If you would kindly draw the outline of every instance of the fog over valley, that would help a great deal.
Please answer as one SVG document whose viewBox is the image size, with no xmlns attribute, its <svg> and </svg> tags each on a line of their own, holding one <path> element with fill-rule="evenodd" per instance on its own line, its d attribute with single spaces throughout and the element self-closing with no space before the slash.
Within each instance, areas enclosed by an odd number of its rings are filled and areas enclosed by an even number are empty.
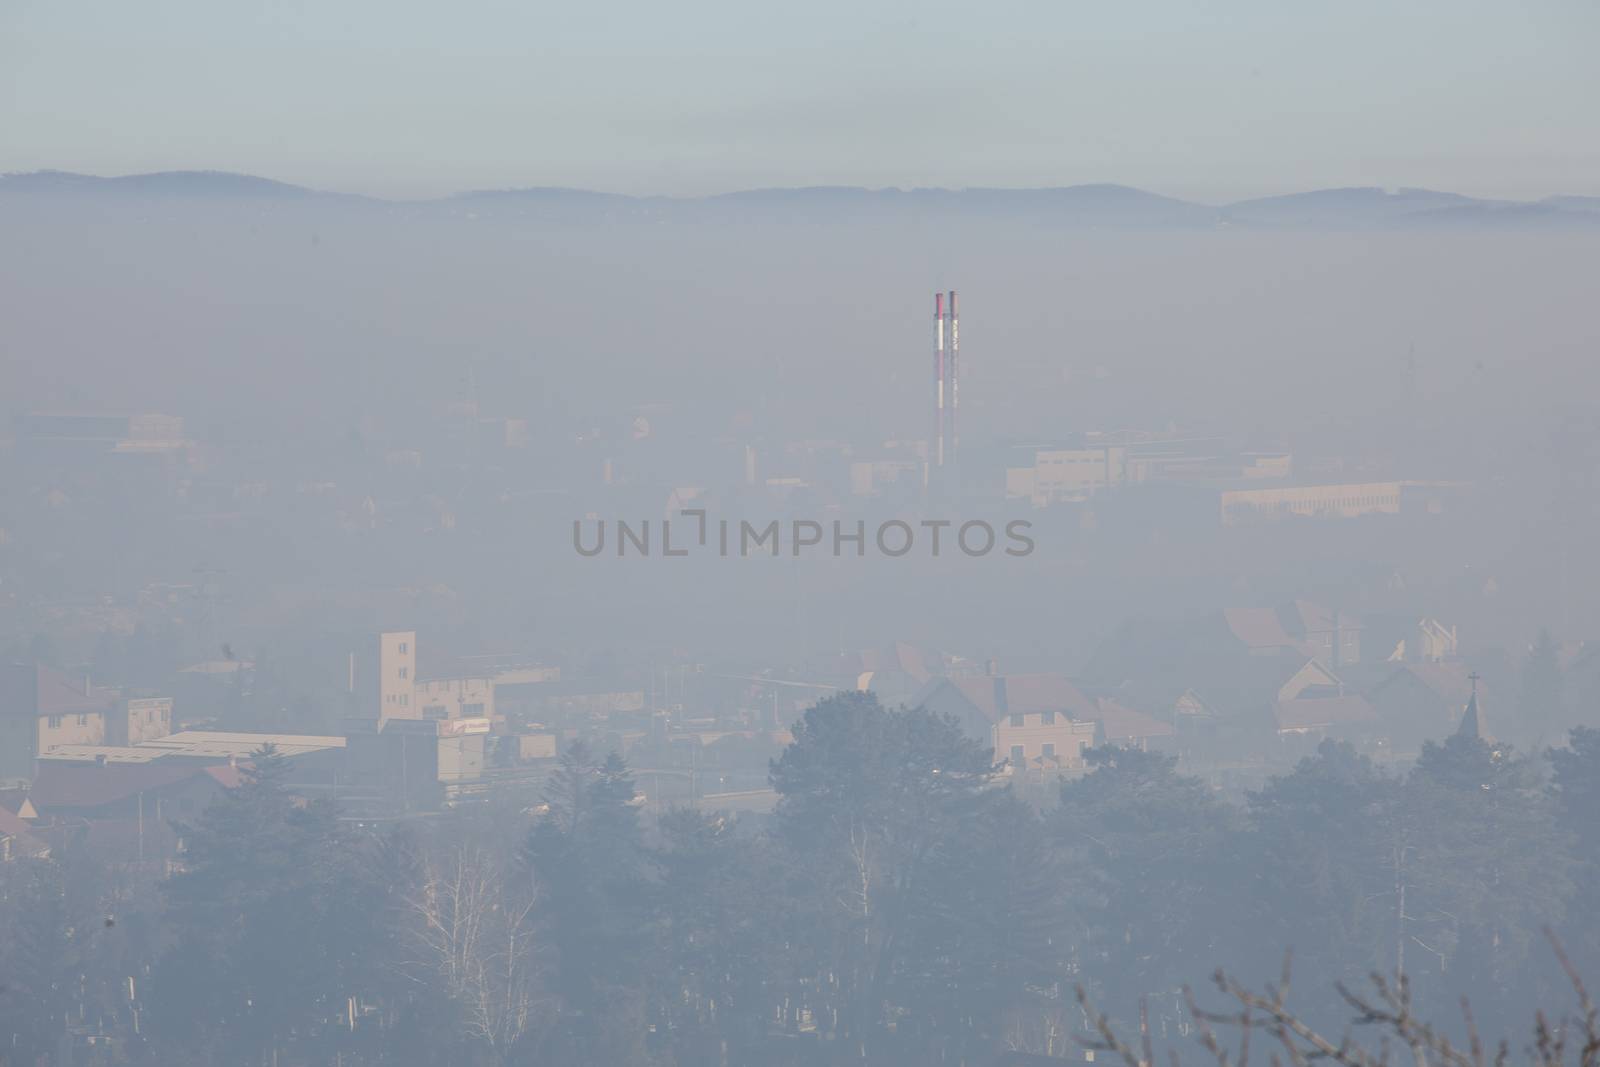
<svg viewBox="0 0 1600 1067">
<path fill-rule="evenodd" d="M 0 1063 L 0 1067 L 1193 1067 L 1600 1067 L 1600 403 L 1600 162 L 1591 145 L 1595 13 L 1569 0 L 1524 5 L 1187 6 L 744 6 L 220 5 L 179 1 L 156 8 L 0 6 Z"/>
</svg>

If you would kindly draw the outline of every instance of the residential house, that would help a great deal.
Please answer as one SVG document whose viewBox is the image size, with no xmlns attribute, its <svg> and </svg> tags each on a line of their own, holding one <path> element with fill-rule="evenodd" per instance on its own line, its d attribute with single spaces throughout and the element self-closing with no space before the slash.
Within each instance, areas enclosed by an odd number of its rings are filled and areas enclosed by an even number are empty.
<svg viewBox="0 0 1600 1067">
<path fill-rule="evenodd" d="M 1108 691 L 1101 699 L 1129 708 L 1145 709 L 1152 719 L 1172 725 L 1175 736 L 1202 734 L 1214 728 L 1218 714 L 1192 686 L 1184 683 L 1145 679 L 1130 679 Z"/>
<path fill-rule="evenodd" d="M 1102 647 L 1089 667 L 1089 676 L 1104 694 L 1125 707 L 1147 709 L 1174 726 L 1177 746 L 1192 756 L 1226 760 L 1281 754 L 1281 740 L 1294 737 L 1367 739 L 1376 732 L 1376 714 L 1342 672 L 1359 668 L 1361 626 L 1355 618 L 1301 599 L 1276 608 L 1233 608 L 1197 618 L 1141 621 L 1124 625 Z"/>
<path fill-rule="evenodd" d="M 120 704 L 117 691 L 94 687 L 87 678 L 74 678 L 38 662 L 11 665 L 0 671 L 0 783 L 25 781 L 33 777 L 35 761 L 41 753 L 61 744 L 105 744 L 108 719 Z"/>
<path fill-rule="evenodd" d="M 26 859 L 41 859 L 49 857 L 51 849 L 49 844 L 35 835 L 30 821 L 38 816 L 24 796 L 18 811 L 0 803 L 0 863 Z"/>
<path fill-rule="evenodd" d="M 1455 626 L 1446 626 L 1437 619 L 1412 615 L 1383 614 L 1365 616 L 1363 620 L 1364 639 L 1374 660 L 1394 662 L 1438 662 L 1456 659 L 1458 653 L 1458 638 Z"/>
<path fill-rule="evenodd" d="M 909 703 L 932 680 L 946 673 L 944 656 L 936 650 L 900 642 L 883 647 L 864 649 L 842 655 L 836 672 L 840 680 L 840 688 L 871 692 L 887 707 Z"/>
<path fill-rule="evenodd" d="M 1235 670 L 1248 659 L 1277 659 L 1292 655 L 1302 660 L 1315 659 L 1336 671 L 1359 661 L 1361 622 L 1355 618 L 1303 599 L 1278 607 L 1234 607 L 1194 617 L 1133 620 L 1121 626 L 1099 648 L 1085 676 L 1096 684 L 1115 686 L 1132 679 L 1158 679 L 1164 684 L 1191 688 L 1196 680 Z"/>
<path fill-rule="evenodd" d="M 39 815 L 35 825 L 43 837 L 85 844 L 104 855 L 147 861 L 172 859 L 179 853 L 180 832 L 175 824 L 194 820 L 223 790 L 237 786 L 241 779 L 238 767 L 155 760 L 141 763 L 84 762 L 50 759 L 42 761 L 27 798 Z"/>
<path fill-rule="evenodd" d="M 1343 740 L 1362 740 L 1372 737 L 1377 731 L 1377 715 L 1371 704 L 1361 695 L 1353 693 L 1329 693 L 1280 701 L 1274 707 L 1274 720 L 1280 737 L 1301 737 L 1318 741 L 1328 738 Z"/>
<path fill-rule="evenodd" d="M 1369 693 L 1384 732 L 1398 751 L 1409 752 L 1419 749 L 1423 741 L 1448 737 L 1457 727 L 1463 712 L 1474 692 L 1471 667 L 1459 661 L 1434 663 L 1422 662 L 1400 664 Z M 1486 692 L 1480 684 L 1479 689 L 1480 704 Z"/>
<path fill-rule="evenodd" d="M 1284 631 L 1295 640 L 1297 648 L 1335 671 L 1360 662 L 1362 627 L 1361 619 L 1307 600 L 1297 599 L 1276 609 Z"/>
<path fill-rule="evenodd" d="M 1160 749 L 1177 733 L 1174 725 L 1156 716 L 1127 706 L 1111 698 L 1096 698 L 1093 722 L 1095 727 L 1094 747 L 1111 746 L 1143 750 Z"/>
<path fill-rule="evenodd" d="M 1285 651 L 1309 652 L 1298 637 L 1290 633 L 1284 622 L 1284 617 L 1277 609 L 1266 607 L 1236 607 L 1225 609 L 1219 614 L 1225 635 L 1236 643 L 1236 649 L 1253 656 L 1275 656 Z"/>
<path fill-rule="evenodd" d="M 1378 716 L 1364 698 L 1350 690 L 1332 669 L 1316 658 L 1307 658 L 1302 651 L 1284 650 L 1275 656 L 1258 658 L 1233 681 L 1202 690 L 1210 695 L 1212 705 L 1228 707 L 1236 723 L 1265 722 L 1280 738 L 1293 737 L 1360 739 L 1373 731 Z"/>
<path fill-rule="evenodd" d="M 1275 608 L 1227 608 L 1220 614 L 1227 633 L 1249 655 L 1271 656 L 1288 651 L 1314 659 L 1335 670 L 1359 662 L 1361 623 L 1355 617 L 1307 600 L 1297 599 Z"/>
<path fill-rule="evenodd" d="M 935 679 L 913 700 L 916 705 L 934 712 L 954 716 L 970 735 L 990 743 L 997 759 L 1004 760 L 1013 771 L 1058 771 L 1082 766 L 1082 752 L 1094 744 L 1096 704 L 1063 676 L 1047 673 L 1007 675 L 996 674 Z"/>
</svg>

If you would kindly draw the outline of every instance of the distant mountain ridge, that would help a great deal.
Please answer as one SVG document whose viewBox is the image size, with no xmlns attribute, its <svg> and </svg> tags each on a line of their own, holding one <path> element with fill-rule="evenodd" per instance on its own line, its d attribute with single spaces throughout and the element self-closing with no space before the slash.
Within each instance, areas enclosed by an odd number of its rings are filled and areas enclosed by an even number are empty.
<svg viewBox="0 0 1600 1067">
<path fill-rule="evenodd" d="M 295 198 L 320 196 L 349 197 L 355 194 L 324 193 L 304 187 L 258 176 L 219 171 L 172 171 L 105 177 L 63 171 L 46 170 L 26 173 L 0 175 L 0 191 L 87 193 L 102 192 L 187 196 L 245 196 Z"/>
<path fill-rule="evenodd" d="M 1113 183 L 1031 188 L 879 188 L 828 186 L 752 189 L 698 197 L 636 196 L 562 187 L 471 190 L 440 198 L 404 201 L 325 191 L 251 175 L 217 171 L 174 171 L 107 177 L 49 170 L 0 176 L 0 196 L 118 196 L 137 199 L 280 202 L 363 203 L 426 213 L 462 214 L 474 218 L 506 215 L 574 221 L 589 219 L 681 221 L 758 220 L 817 222 L 921 217 L 1008 218 L 1074 227 L 1181 229 L 1332 230 L 1525 228 L 1591 230 L 1600 227 L 1600 197 L 1558 196 L 1534 202 L 1491 200 L 1426 189 L 1330 188 L 1209 206 Z"/>
<path fill-rule="evenodd" d="M 1225 217 L 1259 225 L 1324 225 L 1330 223 L 1365 224 L 1485 202 L 1458 194 L 1421 189 L 1401 189 L 1393 192 L 1373 187 L 1335 188 L 1246 200 L 1227 205 L 1221 209 Z"/>
</svg>

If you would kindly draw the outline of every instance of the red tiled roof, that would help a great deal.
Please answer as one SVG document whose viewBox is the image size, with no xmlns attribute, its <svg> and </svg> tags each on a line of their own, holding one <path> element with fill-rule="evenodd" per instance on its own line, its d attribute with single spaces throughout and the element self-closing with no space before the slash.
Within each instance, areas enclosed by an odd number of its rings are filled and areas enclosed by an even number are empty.
<svg viewBox="0 0 1600 1067">
<path fill-rule="evenodd" d="M 1277 612 L 1271 608 L 1228 608 L 1223 610 L 1223 618 L 1229 630 L 1241 642 L 1251 649 L 1262 649 L 1280 647 L 1298 647 L 1298 643 L 1284 628 Z"/>
<path fill-rule="evenodd" d="M 12 853 L 20 852 L 30 856 L 41 856 L 49 853 L 49 846 L 31 834 L 31 827 L 26 821 L 4 808 L 0 808 L 0 838 L 8 837 L 12 839 Z"/>
<path fill-rule="evenodd" d="M 114 709 L 119 698 L 116 690 L 90 688 L 86 679 L 74 679 L 44 664 L 35 662 L 30 664 L 13 664 L 6 668 L 0 690 L 0 713 L 28 715 L 67 714 L 102 712 Z"/>
<path fill-rule="evenodd" d="M 1418 679 L 1425 686 L 1446 700 L 1464 707 L 1473 690 L 1469 676 L 1471 672 L 1467 664 L 1458 662 L 1441 663 L 1416 663 L 1406 665 L 1403 670 Z M 1479 690 L 1480 695 L 1485 691 L 1480 682 Z"/>
<path fill-rule="evenodd" d="M 0 834 L 19 835 L 27 834 L 30 828 L 28 823 L 15 814 L 0 807 Z"/>
<path fill-rule="evenodd" d="M 919 683 L 926 682 L 937 673 L 942 673 L 942 658 L 938 652 L 902 642 L 897 642 L 886 647 L 865 649 L 847 654 L 842 658 L 845 674 L 852 677 L 866 672 L 901 671 Z"/>
<path fill-rule="evenodd" d="M 1359 619 L 1341 612 L 1337 613 L 1321 604 L 1301 599 L 1297 599 L 1279 609 L 1278 613 L 1287 630 L 1297 634 L 1328 633 L 1337 628 L 1343 630 L 1358 630 L 1362 628 Z"/>
<path fill-rule="evenodd" d="M 1171 735 L 1176 731 L 1172 725 L 1146 713 L 1119 704 L 1112 700 L 1103 698 L 1098 701 L 1093 717 L 1107 741 L 1132 740 Z"/>
<path fill-rule="evenodd" d="M 204 768 L 204 772 L 226 788 L 232 789 L 240 786 L 243 781 L 243 774 L 239 767 L 234 765 L 213 765 Z"/>
<path fill-rule="evenodd" d="M 93 765 L 73 765 L 41 760 L 41 767 L 30 789 L 29 798 L 40 809 L 93 809 L 128 799 L 142 792 L 166 789 L 204 774 L 226 786 L 222 778 L 210 772 L 231 770 L 225 767 L 203 767 L 192 764 L 164 765 L 160 763 Z"/>
<path fill-rule="evenodd" d="M 75 680 L 41 665 L 38 669 L 37 709 L 39 714 L 70 714 L 111 710 L 116 706 L 118 698 L 116 691 L 102 688 L 98 690 L 91 689 L 86 680 Z"/>
<path fill-rule="evenodd" d="M 994 723 L 1006 714 L 1021 714 L 1051 711 L 1062 713 L 1075 720 L 1085 721 L 1092 718 L 1095 708 L 1092 702 L 1063 676 L 1049 673 L 969 676 L 950 679 L 951 683 L 970 701 L 989 722 Z"/>
</svg>

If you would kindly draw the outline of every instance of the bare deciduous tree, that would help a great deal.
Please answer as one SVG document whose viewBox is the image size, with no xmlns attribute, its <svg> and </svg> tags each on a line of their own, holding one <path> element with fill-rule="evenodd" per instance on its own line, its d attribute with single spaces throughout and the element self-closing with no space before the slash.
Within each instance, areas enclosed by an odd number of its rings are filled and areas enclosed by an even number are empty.
<svg viewBox="0 0 1600 1067">
<path fill-rule="evenodd" d="M 534 1024 L 539 1007 L 536 958 L 531 913 L 535 898 L 532 886 L 518 887 L 510 882 L 494 855 L 479 847 L 463 845 L 452 849 L 442 863 L 428 862 L 420 889 L 410 901 L 415 921 L 415 943 L 421 957 L 416 964 L 417 971 L 431 973 L 460 1009 L 464 1033 L 485 1048 L 495 1063 L 502 1063 Z"/>
<path fill-rule="evenodd" d="M 1202 1009 L 1189 989 L 1185 993 L 1199 1044 L 1219 1067 L 1248 1067 L 1252 1035 L 1258 1030 L 1276 1045 L 1269 1058 L 1273 1066 L 1305 1067 L 1318 1059 L 1347 1067 L 1389 1067 L 1391 1046 L 1398 1044 L 1409 1052 L 1414 1067 L 1504 1067 L 1513 1056 L 1509 1043 L 1503 1040 L 1490 1051 L 1481 1040 L 1469 1002 L 1462 1000 L 1466 1046 L 1453 1042 L 1439 1026 L 1414 1014 L 1410 986 L 1403 973 L 1392 979 L 1376 973 L 1371 976 L 1372 994 L 1363 996 L 1341 985 L 1338 991 L 1353 1012 L 1352 1026 L 1375 1028 L 1377 1043 L 1356 1041 L 1352 1031 L 1335 1042 L 1313 1027 L 1288 1006 L 1290 966 L 1286 956 L 1282 978 L 1256 993 L 1220 970 L 1214 975 L 1215 986 L 1233 1002 L 1236 1010 L 1216 1011 Z M 1600 1013 L 1566 953 L 1552 935 L 1552 947 L 1575 992 L 1578 1011 L 1553 1022 L 1543 1010 L 1535 1016 L 1532 1038 L 1522 1058 L 1533 1067 L 1600 1067 Z M 1120 1035 L 1108 1016 L 1093 1007 L 1081 985 L 1076 992 L 1090 1032 L 1079 1039 L 1084 1048 L 1117 1054 L 1127 1067 L 1153 1067 L 1154 1052 L 1142 1004 L 1140 1014 L 1140 1038 L 1136 1046 Z M 1218 1036 L 1218 1026 L 1237 1032 L 1237 1044 L 1229 1046 Z M 1176 1067 L 1179 1053 L 1170 1049 L 1169 1056 Z"/>
</svg>

